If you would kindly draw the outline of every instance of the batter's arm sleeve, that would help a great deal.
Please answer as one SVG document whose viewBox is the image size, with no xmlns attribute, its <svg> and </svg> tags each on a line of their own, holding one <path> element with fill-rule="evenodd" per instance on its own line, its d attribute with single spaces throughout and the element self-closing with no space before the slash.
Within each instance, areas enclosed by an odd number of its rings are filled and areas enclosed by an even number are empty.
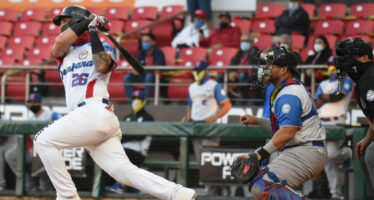
<svg viewBox="0 0 374 200">
<path fill-rule="evenodd" d="M 286 126 L 290 126 L 301 127 L 302 125 L 302 120 L 301 116 L 303 111 L 302 108 L 302 104 L 300 99 L 296 96 L 295 95 L 285 94 L 278 98 L 275 102 L 274 107 L 275 113 L 279 126 L 279 127 Z"/>
</svg>

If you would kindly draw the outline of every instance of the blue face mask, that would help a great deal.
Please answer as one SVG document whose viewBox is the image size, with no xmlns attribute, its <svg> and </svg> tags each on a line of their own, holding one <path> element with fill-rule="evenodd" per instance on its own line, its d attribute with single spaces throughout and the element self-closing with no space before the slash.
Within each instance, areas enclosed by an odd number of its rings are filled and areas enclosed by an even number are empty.
<svg viewBox="0 0 374 200">
<path fill-rule="evenodd" d="M 251 46 L 250 42 L 241 42 L 240 47 L 242 51 L 248 51 L 249 50 Z"/>
<path fill-rule="evenodd" d="M 194 22 L 195 27 L 198 27 L 199 28 L 203 26 L 204 25 L 204 21 L 201 19 L 195 19 Z"/>
<path fill-rule="evenodd" d="M 148 51 L 152 48 L 152 43 L 150 42 L 142 42 L 142 48 L 143 50 Z"/>
<path fill-rule="evenodd" d="M 299 8 L 299 3 L 297 2 L 289 2 L 289 9 L 291 10 L 295 10 Z"/>
</svg>

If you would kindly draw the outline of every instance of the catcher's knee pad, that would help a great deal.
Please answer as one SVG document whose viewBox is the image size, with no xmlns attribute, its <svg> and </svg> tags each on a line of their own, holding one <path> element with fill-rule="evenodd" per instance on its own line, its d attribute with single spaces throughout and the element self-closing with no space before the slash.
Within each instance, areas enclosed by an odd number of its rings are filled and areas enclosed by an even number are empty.
<svg viewBox="0 0 374 200">
<path fill-rule="evenodd" d="M 291 189 L 282 184 L 277 184 L 277 183 L 275 184 L 271 184 L 268 189 L 263 194 L 262 198 L 268 200 L 306 200 L 306 198 L 299 194 L 298 194 Z"/>
</svg>

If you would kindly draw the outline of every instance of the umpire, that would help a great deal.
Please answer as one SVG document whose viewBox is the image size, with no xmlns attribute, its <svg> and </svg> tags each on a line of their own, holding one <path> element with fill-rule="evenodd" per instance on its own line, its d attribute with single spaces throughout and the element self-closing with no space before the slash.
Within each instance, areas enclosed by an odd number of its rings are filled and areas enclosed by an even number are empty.
<svg viewBox="0 0 374 200">
<path fill-rule="evenodd" d="M 373 185 L 374 181 L 374 128 L 373 124 L 374 118 L 374 86 L 373 82 L 374 78 L 374 72 L 373 53 L 371 45 L 356 37 L 355 39 L 347 40 L 340 42 L 336 45 L 336 50 L 338 57 L 337 66 L 341 71 L 346 72 L 357 85 L 356 90 L 356 94 L 357 102 L 365 115 L 369 126 L 366 136 L 356 144 L 355 150 L 357 158 L 361 158 L 365 160 L 370 178 L 371 185 L 374 189 Z"/>
</svg>

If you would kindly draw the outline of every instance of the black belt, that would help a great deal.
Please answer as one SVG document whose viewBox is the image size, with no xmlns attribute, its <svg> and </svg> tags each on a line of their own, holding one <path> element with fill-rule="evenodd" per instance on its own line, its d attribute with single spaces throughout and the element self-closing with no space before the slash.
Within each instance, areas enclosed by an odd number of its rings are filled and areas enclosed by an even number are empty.
<svg viewBox="0 0 374 200">
<path fill-rule="evenodd" d="M 109 100 L 105 98 L 102 98 L 102 103 L 109 105 L 110 105 Z M 77 103 L 77 107 L 81 107 L 86 105 L 86 102 L 84 101 L 82 102 L 78 104 Z"/>
</svg>

